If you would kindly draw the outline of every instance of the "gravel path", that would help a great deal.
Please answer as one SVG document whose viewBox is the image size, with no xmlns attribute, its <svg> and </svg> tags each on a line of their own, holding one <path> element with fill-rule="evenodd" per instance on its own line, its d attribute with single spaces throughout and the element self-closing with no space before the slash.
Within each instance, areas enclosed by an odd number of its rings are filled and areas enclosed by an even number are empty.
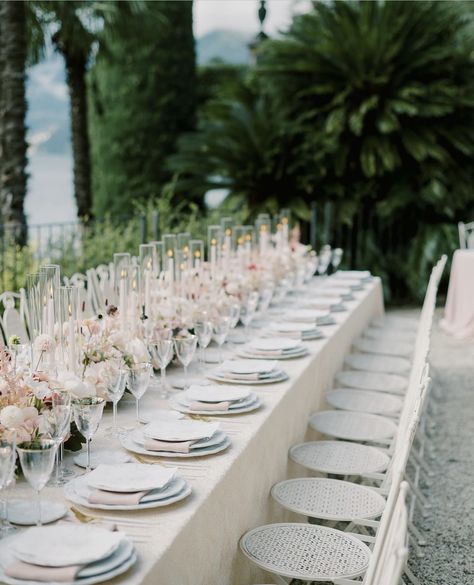
<svg viewBox="0 0 474 585">
<path fill-rule="evenodd" d="M 435 474 L 430 485 L 423 489 L 429 497 L 433 507 L 433 515 L 427 519 L 417 519 L 416 523 L 426 531 L 428 546 L 423 547 L 424 558 L 417 558 L 413 553 L 410 562 L 411 567 L 423 585 L 474 585 L 474 342 L 457 342 L 447 336 L 435 325 L 433 335 L 431 357 L 433 383 L 436 392 L 442 396 L 436 418 L 436 427 L 434 439 L 437 451 L 436 461 L 431 466 Z"/>
</svg>

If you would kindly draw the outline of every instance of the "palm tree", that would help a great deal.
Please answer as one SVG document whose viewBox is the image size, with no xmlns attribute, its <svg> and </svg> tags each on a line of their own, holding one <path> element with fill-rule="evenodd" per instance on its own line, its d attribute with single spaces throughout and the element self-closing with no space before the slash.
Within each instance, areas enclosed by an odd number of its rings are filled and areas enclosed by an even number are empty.
<svg viewBox="0 0 474 585">
<path fill-rule="evenodd" d="M 1 218 L 4 224 L 8 227 L 15 242 L 22 245 L 26 242 L 27 231 L 24 207 L 27 185 L 27 150 L 25 121 L 26 111 L 25 82 L 25 67 L 27 54 L 26 10 L 24 1 L 12 2 L 0 0 L 0 36 L 1 40 L 0 57 L 0 135 L 1 142 L 0 155 L 1 164 L 0 191 Z"/>
</svg>

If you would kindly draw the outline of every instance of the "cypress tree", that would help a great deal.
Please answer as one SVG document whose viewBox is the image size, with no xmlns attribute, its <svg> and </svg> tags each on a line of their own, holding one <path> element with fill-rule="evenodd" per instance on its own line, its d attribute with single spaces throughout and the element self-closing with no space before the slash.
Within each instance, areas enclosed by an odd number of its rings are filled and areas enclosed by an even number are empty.
<svg viewBox="0 0 474 585">
<path fill-rule="evenodd" d="M 196 91 L 195 48 L 192 25 L 192 1 L 147 2 L 147 11 L 124 11 L 122 19 L 114 24 L 113 32 L 105 29 L 106 42 L 101 45 L 95 64 L 90 73 L 90 126 L 92 141 L 93 181 L 93 209 L 98 216 L 108 212 L 118 216 L 132 212 L 136 201 L 144 201 L 159 196 L 164 185 L 171 177 L 165 165 L 166 158 L 176 150 L 176 142 L 180 134 L 195 128 Z"/>
</svg>

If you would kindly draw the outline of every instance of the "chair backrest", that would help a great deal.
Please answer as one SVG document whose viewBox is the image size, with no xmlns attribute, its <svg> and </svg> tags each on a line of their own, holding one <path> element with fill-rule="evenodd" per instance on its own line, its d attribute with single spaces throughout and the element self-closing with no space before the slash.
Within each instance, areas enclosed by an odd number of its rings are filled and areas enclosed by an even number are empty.
<svg viewBox="0 0 474 585">
<path fill-rule="evenodd" d="M 0 295 L 0 301 L 3 305 L 4 309 L 2 320 L 2 325 L 7 344 L 9 339 L 12 335 L 19 336 L 21 343 L 28 343 L 29 339 L 26 324 L 24 320 L 24 307 L 21 306 L 24 302 L 21 293 L 5 292 Z M 20 310 L 16 309 L 16 304 L 20 305 Z"/>
<path fill-rule="evenodd" d="M 460 248 L 463 249 L 469 248 L 470 249 L 474 248 L 474 221 L 469 223 L 459 222 L 458 225 Z"/>
<path fill-rule="evenodd" d="M 398 585 L 404 569 L 408 554 L 408 512 L 406 503 L 408 488 L 407 482 L 402 482 L 400 486 L 390 515 L 386 515 L 384 519 L 386 529 L 384 533 L 377 532 L 376 541 L 371 559 L 371 564 L 364 580 L 364 585 Z"/>
</svg>

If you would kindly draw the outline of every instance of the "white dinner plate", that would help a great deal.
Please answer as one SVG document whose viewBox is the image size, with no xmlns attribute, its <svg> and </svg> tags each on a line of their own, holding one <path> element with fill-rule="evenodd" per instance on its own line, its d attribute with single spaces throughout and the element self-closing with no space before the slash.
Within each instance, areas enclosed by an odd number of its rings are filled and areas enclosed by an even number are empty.
<svg viewBox="0 0 474 585">
<path fill-rule="evenodd" d="M 71 480 L 64 488 L 64 493 L 66 498 L 73 503 L 93 509 L 124 511 L 130 511 L 168 506 L 185 498 L 192 492 L 191 488 L 187 481 L 180 477 L 176 477 L 170 484 L 162 490 L 158 490 L 143 497 L 139 504 L 129 505 L 119 505 L 93 504 L 88 501 L 90 490 L 82 476 Z"/>
<path fill-rule="evenodd" d="M 279 337 L 275 338 L 257 338 L 249 342 L 244 348 L 249 350 L 266 351 L 274 351 L 297 350 L 301 348 L 301 345 L 299 341 L 291 338 Z"/>
<path fill-rule="evenodd" d="M 302 347 L 296 351 L 283 352 L 278 356 L 272 355 L 272 358 L 278 360 L 286 360 L 299 358 L 304 357 L 308 354 L 308 350 L 304 347 Z M 266 356 L 264 356 L 264 352 L 257 352 L 251 353 L 253 351 L 243 348 L 235 352 L 238 356 L 249 359 L 261 359 Z"/>
<path fill-rule="evenodd" d="M 217 373 L 209 373 L 208 378 L 212 380 L 224 383 L 228 383 L 246 385 L 265 385 L 277 383 L 285 381 L 288 379 L 288 375 L 284 371 L 276 370 L 274 376 L 263 378 L 256 380 L 249 380 L 237 379 L 219 376 Z"/>
<path fill-rule="evenodd" d="M 138 463 L 124 463 L 126 464 L 110 465 L 104 464 L 100 465 L 94 470 L 84 476 L 86 482 L 89 487 L 105 491 L 128 493 L 158 489 L 162 489 L 171 482 L 177 472 L 177 468 L 160 468 L 155 465 L 146 465 Z"/>
<path fill-rule="evenodd" d="M 219 423 L 212 423 L 201 421 L 184 419 L 177 421 L 162 421 L 152 422 L 139 430 L 143 437 L 163 441 L 173 442 L 188 441 L 195 441 L 206 440 L 214 436 L 219 429 Z"/>
<path fill-rule="evenodd" d="M 211 446 L 192 450 L 188 453 L 180 453 L 157 451 L 149 451 L 136 443 L 130 435 L 125 435 L 120 438 L 122 446 L 129 451 L 142 455 L 153 457 L 180 458 L 192 458 L 215 454 L 228 448 L 231 443 L 230 439 L 227 435 L 221 443 Z"/>
<path fill-rule="evenodd" d="M 37 524 L 38 510 L 37 502 L 31 499 L 26 500 L 14 499 L 8 501 L 8 520 L 12 523 L 21 526 L 33 526 Z M 42 524 L 48 524 L 56 521 L 65 516 L 68 511 L 67 507 L 62 503 L 44 499 L 41 500 L 41 520 Z"/>
<path fill-rule="evenodd" d="M 114 553 L 100 562 L 95 562 L 87 565 L 82 570 L 74 581 L 68 583 L 68 585 L 93 585 L 107 581 L 125 572 L 137 562 L 137 555 L 131 543 L 125 539 L 123 541 Z M 44 582 L 16 579 L 5 575 L 5 568 L 15 561 L 15 557 L 11 545 L 19 535 L 12 535 L 1 540 L 0 545 L 0 582 L 10 585 L 44 585 Z M 56 585 L 54 582 L 49 585 Z"/>
<path fill-rule="evenodd" d="M 249 391 L 246 397 L 239 401 L 232 402 L 229 406 L 229 409 L 233 410 L 242 408 L 254 403 L 258 396 L 254 393 Z M 190 408 L 192 403 L 196 401 L 192 400 L 189 400 L 185 393 L 184 393 L 175 397 L 175 401 L 185 407 Z"/>
<path fill-rule="evenodd" d="M 69 565 L 80 565 L 94 562 L 111 555 L 118 547 L 120 543 L 126 536 L 122 533 L 109 531 L 96 526 L 68 523 L 51 526 L 30 528 L 20 534 L 11 544 L 12 551 L 17 559 L 40 566 L 61 567 Z"/>
<path fill-rule="evenodd" d="M 226 411 L 219 410 L 213 411 L 207 410 L 198 410 L 192 409 L 180 402 L 176 399 L 172 399 L 171 404 L 173 408 L 183 413 L 210 416 L 215 415 L 222 416 L 240 414 L 251 412 L 258 409 L 261 405 L 260 397 L 253 394 L 254 398 L 247 405 L 233 408 Z"/>
<path fill-rule="evenodd" d="M 190 447 L 191 450 L 196 450 L 213 446 L 222 442 L 226 436 L 223 431 L 217 431 L 209 437 L 198 440 L 192 445 Z M 130 436 L 137 445 L 141 447 L 145 448 L 145 442 L 146 438 L 143 433 L 141 429 L 136 429 L 130 432 Z M 163 451 L 167 453 L 171 453 L 174 451 L 168 451 Z"/>
<path fill-rule="evenodd" d="M 95 469 L 99 464 L 115 464 L 131 462 L 132 460 L 129 455 L 120 450 L 94 450 L 91 454 L 91 469 Z M 87 468 L 87 452 L 84 450 L 74 456 L 74 462 L 78 467 Z"/>
<path fill-rule="evenodd" d="M 272 372 L 278 366 L 274 360 L 261 360 L 258 362 L 242 359 L 239 360 L 227 360 L 218 367 L 214 371 L 221 374 L 225 373 L 246 374 L 262 374 Z"/>
<path fill-rule="evenodd" d="M 248 398 L 250 394 L 250 390 L 243 388 L 237 388 L 231 385 L 220 385 L 210 384 L 205 386 L 197 385 L 190 386 L 182 395 L 186 400 L 191 401 L 207 402 L 211 403 L 220 402 L 234 402 L 241 401 Z"/>
</svg>

